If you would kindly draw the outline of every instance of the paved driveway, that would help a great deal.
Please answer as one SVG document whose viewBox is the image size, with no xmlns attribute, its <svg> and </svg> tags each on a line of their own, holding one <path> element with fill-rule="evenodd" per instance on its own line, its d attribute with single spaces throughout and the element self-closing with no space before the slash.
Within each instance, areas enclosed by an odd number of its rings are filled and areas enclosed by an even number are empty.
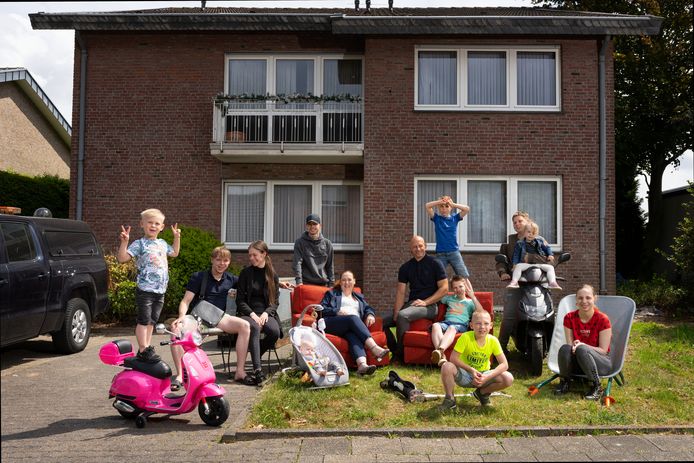
<svg viewBox="0 0 694 463">
<path fill-rule="evenodd" d="M 290 437 L 277 434 L 267 438 L 231 443 L 219 443 L 240 427 L 257 393 L 256 388 L 227 383 L 219 355 L 210 356 L 218 372 L 218 379 L 226 389 L 232 412 L 228 421 L 219 428 L 207 427 L 200 419 L 196 411 L 183 415 L 167 417 L 159 415 L 151 416 L 145 429 L 137 429 L 132 420 L 125 420 L 112 407 L 107 395 L 109 384 L 118 368 L 102 364 L 98 358 L 98 347 L 112 339 L 127 338 L 134 342 L 131 330 L 93 335 L 85 351 L 69 356 L 53 355 L 50 338 L 42 337 L 3 350 L 1 360 L 1 416 L 2 462 L 144 462 L 278 462 L 453 461 L 514 461 L 667 460 L 694 461 L 694 438 L 691 433 L 683 435 L 640 435 L 510 438 L 467 438 L 448 435 L 442 438 L 384 437 L 380 435 L 340 436 L 310 436 Z M 215 339 L 204 344 L 209 353 L 217 352 Z M 165 360 L 170 361 L 169 348 L 157 348 Z"/>
</svg>

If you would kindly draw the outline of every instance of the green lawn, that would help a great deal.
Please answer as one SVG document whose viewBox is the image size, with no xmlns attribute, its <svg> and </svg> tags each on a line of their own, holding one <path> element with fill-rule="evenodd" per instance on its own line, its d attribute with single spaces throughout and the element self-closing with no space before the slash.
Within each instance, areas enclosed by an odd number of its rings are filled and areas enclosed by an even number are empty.
<svg viewBox="0 0 694 463">
<path fill-rule="evenodd" d="M 650 322 L 634 322 L 624 369 L 625 387 L 613 385 L 611 396 L 617 400 L 610 408 L 582 398 L 584 387 L 580 385 L 565 396 L 555 397 L 552 392 L 555 383 L 544 387 L 538 396 L 528 397 L 527 388 L 552 374 L 546 367 L 541 377 L 532 377 L 525 371 L 522 358 L 512 349 L 509 361 L 515 380 L 513 386 L 505 391 L 513 397 L 492 397 L 492 407 L 482 408 L 472 396 L 459 399 L 457 412 L 443 415 L 435 410 L 439 402 L 413 403 L 405 402 L 392 392 L 382 390 L 379 385 L 391 368 L 380 368 L 374 376 L 365 378 L 350 374 L 350 386 L 312 391 L 298 379 L 283 375 L 264 388 L 245 426 L 248 430 L 256 427 L 273 428 L 391 428 L 465 427 L 614 425 L 659 426 L 690 424 L 694 411 L 691 379 L 694 375 L 694 324 L 681 322 L 666 324 Z M 438 367 L 399 366 L 395 369 L 403 379 L 410 380 L 426 392 L 442 393 Z M 470 392 L 457 387 L 456 393 Z"/>
</svg>

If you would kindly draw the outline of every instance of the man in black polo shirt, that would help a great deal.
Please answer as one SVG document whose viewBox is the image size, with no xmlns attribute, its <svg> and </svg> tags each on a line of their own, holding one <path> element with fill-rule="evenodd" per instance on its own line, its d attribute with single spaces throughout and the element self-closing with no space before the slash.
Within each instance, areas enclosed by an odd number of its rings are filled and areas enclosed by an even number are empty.
<svg viewBox="0 0 694 463">
<path fill-rule="evenodd" d="M 410 251 L 413 257 L 401 266 L 398 273 L 398 282 L 395 303 L 392 316 L 384 318 L 384 325 L 389 347 L 394 356 L 394 360 L 403 361 L 402 337 L 409 328 L 412 321 L 424 318 L 434 320 L 438 311 L 437 303 L 448 292 L 448 283 L 445 271 L 441 263 L 434 258 L 426 254 L 426 244 L 423 237 L 414 235 L 410 241 Z M 396 333 L 397 341 L 393 336 L 390 327 L 396 326 Z M 409 284 L 409 297 L 405 303 L 405 293 Z"/>
</svg>

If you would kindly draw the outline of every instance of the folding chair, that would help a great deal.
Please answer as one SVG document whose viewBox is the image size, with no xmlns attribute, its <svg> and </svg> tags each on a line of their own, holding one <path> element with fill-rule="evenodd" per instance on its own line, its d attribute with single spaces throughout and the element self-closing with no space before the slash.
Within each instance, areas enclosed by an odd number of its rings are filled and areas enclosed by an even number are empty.
<svg viewBox="0 0 694 463">
<path fill-rule="evenodd" d="M 619 386 L 624 386 L 624 377 L 622 371 L 630 333 L 636 308 L 634 301 L 628 297 L 618 296 L 599 296 L 596 302 L 596 306 L 609 317 L 612 328 L 612 337 L 610 347 L 610 356 L 612 364 L 610 372 L 604 375 L 600 375 L 601 379 L 608 378 L 608 382 L 601 402 L 607 407 L 616 402 L 610 395 L 613 378 Z M 536 395 L 542 387 L 559 377 L 558 354 L 559 348 L 566 343 L 563 324 L 563 320 L 566 314 L 576 309 L 575 293 L 562 298 L 557 309 L 556 319 L 549 351 L 547 364 L 549 369 L 555 374 L 550 378 L 528 388 L 528 393 L 532 396 Z M 585 375 L 575 374 L 571 376 L 587 378 Z"/>
</svg>

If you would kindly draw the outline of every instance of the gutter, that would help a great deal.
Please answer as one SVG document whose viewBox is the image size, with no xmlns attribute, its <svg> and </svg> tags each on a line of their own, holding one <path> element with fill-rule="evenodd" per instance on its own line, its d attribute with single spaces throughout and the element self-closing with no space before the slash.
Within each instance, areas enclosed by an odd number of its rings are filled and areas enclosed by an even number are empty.
<svg viewBox="0 0 694 463">
<path fill-rule="evenodd" d="M 606 194 L 607 172 L 607 163 L 606 142 L 607 138 L 606 117 L 606 72 L 605 57 L 607 49 L 611 39 L 610 35 L 606 35 L 603 39 L 599 53 L 599 262 L 600 272 L 599 295 L 607 294 L 606 277 L 606 260 L 607 256 L 606 245 Z"/>
<path fill-rule="evenodd" d="M 81 35 L 79 30 L 75 30 L 75 36 L 81 51 L 80 67 L 79 108 L 79 130 L 78 147 L 77 170 L 76 202 L 75 207 L 75 220 L 82 220 L 83 212 L 83 196 L 84 174 L 85 142 L 86 96 L 87 51 L 86 43 Z"/>
</svg>

